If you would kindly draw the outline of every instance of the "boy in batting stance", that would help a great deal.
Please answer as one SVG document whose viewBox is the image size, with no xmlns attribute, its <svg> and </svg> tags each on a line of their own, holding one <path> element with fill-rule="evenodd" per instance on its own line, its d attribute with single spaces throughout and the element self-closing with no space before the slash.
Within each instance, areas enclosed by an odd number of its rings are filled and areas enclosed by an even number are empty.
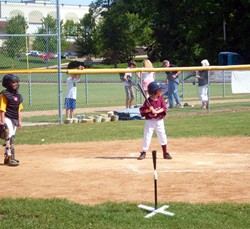
<svg viewBox="0 0 250 229">
<path fill-rule="evenodd" d="M 166 115 L 167 107 L 166 109 L 166 104 L 163 97 L 161 96 L 163 87 L 164 86 L 161 82 L 157 81 L 153 81 L 148 85 L 149 101 L 145 101 L 140 110 L 141 116 L 146 118 L 146 124 L 144 130 L 144 135 L 142 145 L 142 151 L 139 156 L 137 160 L 142 160 L 146 157 L 146 153 L 150 145 L 152 137 L 154 131 L 156 131 L 157 136 L 162 148 L 163 154 L 163 158 L 166 159 L 173 159 L 167 151 L 167 137 L 165 131 L 164 122 L 164 118 Z"/>
<path fill-rule="evenodd" d="M 1 137 L 5 140 L 4 164 L 10 166 L 19 166 L 19 160 L 15 159 L 14 143 L 15 135 L 17 127 L 22 128 L 22 123 L 20 115 L 20 110 L 23 108 L 22 103 L 23 99 L 21 94 L 18 93 L 19 85 L 19 80 L 18 76 L 12 74 L 8 74 L 3 77 L 2 82 L 2 86 L 6 88 L 6 90 L 3 90 L 0 95 L 0 133 Z"/>
</svg>

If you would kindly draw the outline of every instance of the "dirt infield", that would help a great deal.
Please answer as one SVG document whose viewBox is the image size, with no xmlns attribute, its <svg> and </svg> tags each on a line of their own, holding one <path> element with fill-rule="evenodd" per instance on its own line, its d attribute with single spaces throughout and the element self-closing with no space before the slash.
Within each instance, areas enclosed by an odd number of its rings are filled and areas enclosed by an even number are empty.
<svg viewBox="0 0 250 229">
<path fill-rule="evenodd" d="M 17 157 L 22 163 L 17 167 L 10 167 L 0 164 L 0 197 L 60 198 L 64 198 L 81 204 L 95 204 L 108 201 L 119 202 L 135 202 L 139 203 L 154 202 L 154 188 L 152 155 L 148 152 L 147 159 L 140 161 L 136 159 L 140 150 L 141 140 L 129 140 L 125 141 L 118 141 L 90 143 L 57 144 L 49 145 L 16 145 Z M 232 137 L 228 138 L 211 138 L 169 139 L 169 148 L 174 160 L 163 160 L 157 139 L 152 140 L 151 149 L 157 149 L 158 197 L 158 202 L 188 202 L 193 203 L 204 202 L 250 202 L 250 138 L 244 137 Z"/>
</svg>

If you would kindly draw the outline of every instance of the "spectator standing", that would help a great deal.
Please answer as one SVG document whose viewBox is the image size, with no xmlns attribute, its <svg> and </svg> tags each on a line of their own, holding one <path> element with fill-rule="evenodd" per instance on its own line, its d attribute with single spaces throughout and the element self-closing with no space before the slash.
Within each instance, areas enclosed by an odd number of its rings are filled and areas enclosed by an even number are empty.
<svg viewBox="0 0 250 229">
<path fill-rule="evenodd" d="M 67 78 L 66 82 L 67 86 L 66 87 L 65 104 L 66 114 L 66 118 L 73 118 L 74 111 L 76 108 L 76 104 L 77 92 L 76 83 L 80 81 L 80 75 L 76 74 L 72 74 L 71 76 Z M 67 69 L 76 69 L 81 70 L 84 68 L 84 64 L 82 62 L 76 61 L 71 61 L 68 65 Z"/>
<path fill-rule="evenodd" d="M 125 73 L 122 79 L 123 81 L 124 89 L 125 87 L 126 98 L 125 103 L 126 101 L 126 109 L 128 109 L 132 108 L 132 103 L 135 97 L 134 94 L 133 86 L 132 81 L 132 72 L 128 72 L 130 73 Z M 136 68 L 136 62 L 133 60 L 131 60 L 128 65 L 128 69 Z M 137 75 L 139 78 L 138 72 Z"/>
<path fill-rule="evenodd" d="M 207 70 L 203 70 L 201 71 L 197 71 L 195 76 L 198 80 L 198 90 L 201 103 L 201 108 L 205 109 L 208 108 L 208 72 Z M 202 66 L 208 66 L 210 65 L 207 59 L 205 59 L 201 61 Z"/>
<path fill-rule="evenodd" d="M 181 72 L 182 71 L 169 71 L 171 72 L 166 72 L 167 78 L 168 90 L 169 108 L 177 107 L 181 107 L 181 104 L 180 99 L 178 94 L 179 78 L 180 77 L 178 77 Z M 171 63 L 167 60 L 164 60 L 163 63 L 163 67 L 169 68 L 170 67 L 176 67 L 176 65 L 170 64 Z M 175 106 L 174 101 L 174 99 L 176 104 Z"/>
<path fill-rule="evenodd" d="M 143 72 L 141 73 L 142 87 L 147 97 L 149 97 L 148 90 L 148 85 L 155 80 L 155 72 Z M 154 68 L 153 65 L 149 59 L 144 59 L 142 63 L 142 67 L 145 68 L 152 68 L 152 69 Z"/>
</svg>

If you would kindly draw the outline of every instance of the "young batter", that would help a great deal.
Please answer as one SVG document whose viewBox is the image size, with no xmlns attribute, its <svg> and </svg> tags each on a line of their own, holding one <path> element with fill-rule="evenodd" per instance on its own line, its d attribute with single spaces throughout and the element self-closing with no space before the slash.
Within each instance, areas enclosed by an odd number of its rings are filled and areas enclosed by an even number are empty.
<svg viewBox="0 0 250 229">
<path fill-rule="evenodd" d="M 151 104 L 151 106 L 149 105 L 147 101 L 146 100 L 140 109 L 141 116 L 146 118 L 146 124 L 144 130 L 144 136 L 142 144 L 142 151 L 139 157 L 138 156 L 138 160 L 142 160 L 146 157 L 146 153 L 150 145 L 153 133 L 155 131 L 162 148 L 163 154 L 163 158 L 166 159 L 173 159 L 167 151 L 167 137 L 165 131 L 164 122 L 164 118 L 166 115 L 166 104 L 163 97 L 161 96 L 163 87 L 164 86 L 161 82 L 157 81 L 156 81 L 149 83 L 148 88 L 149 97 L 148 99 Z"/>
</svg>

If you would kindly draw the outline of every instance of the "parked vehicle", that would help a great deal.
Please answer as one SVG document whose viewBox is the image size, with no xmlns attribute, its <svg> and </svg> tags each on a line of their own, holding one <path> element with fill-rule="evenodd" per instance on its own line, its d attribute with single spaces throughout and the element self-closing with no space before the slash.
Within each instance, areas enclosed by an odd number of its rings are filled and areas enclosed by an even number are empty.
<svg viewBox="0 0 250 229">
<path fill-rule="evenodd" d="M 68 52 L 67 56 L 70 57 L 77 57 L 77 53 L 75 52 Z"/>
<path fill-rule="evenodd" d="M 43 60 L 56 58 L 59 56 L 57 54 L 51 53 L 41 53 L 38 57 L 45 59 Z"/>
<path fill-rule="evenodd" d="M 61 55 L 61 59 L 69 59 L 76 58 L 77 57 L 77 53 L 75 52 L 62 52 Z"/>
<path fill-rule="evenodd" d="M 32 50 L 33 51 L 28 51 L 30 52 L 26 53 L 26 56 L 32 56 L 37 57 L 42 54 L 41 53 L 40 51 Z"/>
<path fill-rule="evenodd" d="M 66 52 L 62 52 L 61 55 L 61 59 L 66 59 L 68 55 L 68 53 Z"/>
</svg>

